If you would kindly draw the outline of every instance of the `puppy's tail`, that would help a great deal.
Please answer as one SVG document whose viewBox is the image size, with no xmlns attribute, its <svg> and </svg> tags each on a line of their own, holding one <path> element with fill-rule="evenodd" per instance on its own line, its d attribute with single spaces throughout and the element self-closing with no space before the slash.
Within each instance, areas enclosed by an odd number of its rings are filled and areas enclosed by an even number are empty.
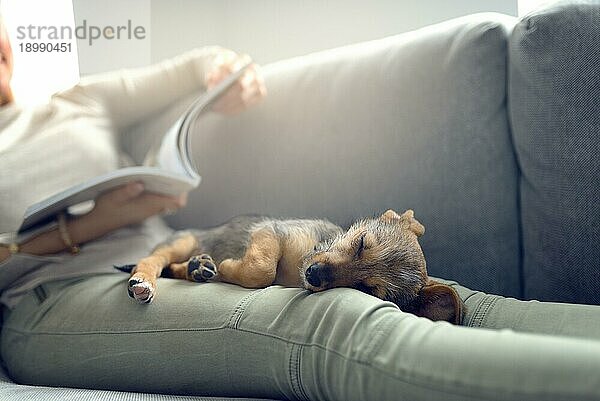
<svg viewBox="0 0 600 401">
<path fill-rule="evenodd" d="M 125 265 L 113 265 L 114 268 L 121 271 L 125 273 L 131 273 L 132 271 L 136 266 L 136 264 L 127 264 Z"/>
</svg>

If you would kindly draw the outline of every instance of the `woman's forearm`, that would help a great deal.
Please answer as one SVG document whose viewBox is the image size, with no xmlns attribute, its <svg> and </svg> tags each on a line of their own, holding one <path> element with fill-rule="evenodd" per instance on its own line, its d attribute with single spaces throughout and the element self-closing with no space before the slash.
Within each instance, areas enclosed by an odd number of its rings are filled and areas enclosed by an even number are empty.
<svg viewBox="0 0 600 401">
<path fill-rule="evenodd" d="M 58 229 L 55 228 L 31 238 L 19 245 L 19 252 L 36 255 L 52 254 L 64 250 L 66 247 L 61 238 Z M 10 257 L 11 253 L 8 247 L 2 246 L 0 249 L 0 263 Z"/>
<path fill-rule="evenodd" d="M 88 214 L 70 219 L 66 224 L 66 229 L 73 244 L 81 244 L 93 240 L 113 229 L 107 225 L 102 223 L 93 213 Z M 27 240 L 19 246 L 19 251 L 23 253 L 38 255 L 54 254 L 65 250 L 68 248 L 63 239 L 58 228 L 54 228 Z M 0 262 L 11 256 L 7 248 L 3 247 L 0 250 Z"/>
<path fill-rule="evenodd" d="M 38 255 L 54 254 L 95 239 L 117 229 L 133 224 L 139 224 L 149 217 L 157 215 L 167 210 L 177 210 L 185 205 L 187 198 L 185 194 L 177 197 L 162 195 L 144 191 L 142 183 L 133 182 L 101 194 L 95 201 L 94 208 L 87 214 L 71 218 L 65 222 L 63 233 L 58 227 L 47 231 L 29 239 L 19 245 L 19 252 Z M 10 257 L 10 250 L 6 247 L 0 246 L 0 262 Z M 66 236 L 70 241 L 66 240 Z"/>
<path fill-rule="evenodd" d="M 205 89 L 205 80 L 207 72 L 213 69 L 216 62 L 222 57 L 236 55 L 231 51 L 215 46 L 192 50 L 180 55 L 153 65 L 90 76 L 82 79 L 79 84 L 69 91 L 64 92 L 59 96 L 68 97 L 79 97 L 84 96 L 103 103 L 107 107 L 112 123 L 119 131 L 157 113 L 178 99 L 182 99 L 194 93 L 198 93 Z"/>
</svg>

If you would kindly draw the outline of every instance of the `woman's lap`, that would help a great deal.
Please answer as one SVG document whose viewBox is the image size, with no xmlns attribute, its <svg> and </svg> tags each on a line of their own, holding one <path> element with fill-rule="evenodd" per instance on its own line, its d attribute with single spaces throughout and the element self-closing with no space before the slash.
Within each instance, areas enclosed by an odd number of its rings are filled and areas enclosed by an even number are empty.
<svg viewBox="0 0 600 401">
<path fill-rule="evenodd" d="M 553 399 L 573 399 L 598 396 L 600 387 L 597 373 L 600 369 L 600 342 L 574 338 L 516 333 L 510 330 L 483 330 L 436 323 L 398 311 L 395 306 L 350 289 L 337 289 L 311 295 L 301 289 L 274 287 L 255 291 L 220 283 L 197 284 L 176 280 L 160 279 L 158 297 L 152 305 L 138 305 L 126 296 L 124 276 L 115 274 L 48 284 L 28 295 L 6 319 L 2 334 L 2 354 L 13 379 L 23 383 L 150 392 L 266 397 L 270 398 L 347 400 L 358 399 L 542 399 L 551 394 Z M 457 290 L 467 303 L 466 324 L 511 327 L 524 330 L 578 335 L 585 332 L 600 339 L 600 329 L 582 318 L 600 320 L 600 308 L 553 304 L 521 303 L 476 292 L 457 286 Z M 560 325 L 544 323 L 559 316 Z"/>
</svg>

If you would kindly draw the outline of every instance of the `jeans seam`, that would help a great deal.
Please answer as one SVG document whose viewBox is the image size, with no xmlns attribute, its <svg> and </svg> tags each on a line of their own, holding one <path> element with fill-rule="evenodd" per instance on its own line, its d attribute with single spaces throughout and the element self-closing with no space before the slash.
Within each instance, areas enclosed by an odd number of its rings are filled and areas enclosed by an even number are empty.
<svg viewBox="0 0 600 401">
<path fill-rule="evenodd" d="M 473 327 L 483 327 L 484 320 L 485 320 L 489 311 L 499 298 L 498 296 L 486 295 L 479 304 L 476 308 L 469 322 L 468 321 L 468 326 Z"/>
<path fill-rule="evenodd" d="M 227 326 L 233 329 L 238 329 L 241 318 L 247 307 L 255 297 L 264 292 L 268 288 L 264 288 L 264 289 L 252 291 L 252 292 L 245 296 L 239 301 L 231 315 L 228 321 Z"/>
<path fill-rule="evenodd" d="M 357 360 L 367 363 L 370 359 L 371 361 L 373 357 L 381 347 L 385 338 L 386 338 L 385 333 L 392 320 L 392 317 L 388 316 L 385 320 L 377 324 L 373 329 L 375 333 L 372 335 L 370 340 L 366 346 L 365 350 L 362 354 L 363 358 L 358 357 Z"/>
<path fill-rule="evenodd" d="M 300 362 L 303 345 L 295 343 L 292 343 L 292 347 L 290 351 L 289 366 L 289 371 L 291 387 L 293 393 L 295 397 L 301 400 L 306 401 L 310 400 L 306 393 L 306 392 L 302 383 L 301 371 L 300 367 L 301 361 Z"/>
</svg>

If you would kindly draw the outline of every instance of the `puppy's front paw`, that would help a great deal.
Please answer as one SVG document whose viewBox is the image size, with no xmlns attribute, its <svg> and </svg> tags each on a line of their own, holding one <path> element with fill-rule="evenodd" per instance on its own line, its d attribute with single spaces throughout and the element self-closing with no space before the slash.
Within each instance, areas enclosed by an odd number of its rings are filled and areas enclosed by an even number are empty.
<svg viewBox="0 0 600 401">
<path fill-rule="evenodd" d="M 130 297 L 135 299 L 140 303 L 151 303 L 153 299 L 156 292 L 155 285 L 151 282 L 141 277 L 136 274 L 129 279 L 128 284 L 128 293 Z"/>
<path fill-rule="evenodd" d="M 213 260 L 211 256 L 207 254 L 202 254 L 200 255 L 194 256 L 189 259 L 187 269 L 187 275 L 188 279 L 193 281 L 200 282 L 204 282 L 210 279 L 214 278 L 218 275 L 218 271 L 216 265 Z"/>
</svg>

